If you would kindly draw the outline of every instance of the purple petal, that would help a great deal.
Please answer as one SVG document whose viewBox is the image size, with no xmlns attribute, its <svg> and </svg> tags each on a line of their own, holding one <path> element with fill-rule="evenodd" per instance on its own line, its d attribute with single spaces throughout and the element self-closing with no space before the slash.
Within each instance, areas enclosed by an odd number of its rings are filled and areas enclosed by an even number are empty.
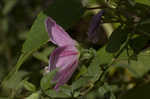
<svg viewBox="0 0 150 99">
<path fill-rule="evenodd" d="M 54 50 L 50 57 L 49 70 L 50 71 L 51 71 L 56 68 L 59 68 L 59 70 L 56 74 L 56 75 L 53 80 L 55 83 L 56 81 L 56 84 L 55 89 L 56 89 L 61 85 L 65 84 L 70 78 L 72 74 L 75 70 L 77 66 L 78 62 L 78 54 L 77 49 L 73 46 L 62 46 L 64 47 L 59 47 Z"/>
<path fill-rule="evenodd" d="M 48 35 L 50 36 L 51 43 L 52 42 L 57 45 L 60 46 L 71 45 L 75 45 L 75 41 L 66 33 L 68 32 L 65 32 L 65 31 L 62 27 L 57 24 L 56 23 L 52 18 L 48 17 L 45 22 L 47 33 L 48 31 Z"/>
<path fill-rule="evenodd" d="M 96 39 L 98 38 L 96 36 L 97 35 L 97 31 L 96 31 L 100 24 L 101 16 L 102 16 L 102 14 L 104 13 L 104 10 L 102 10 L 94 16 L 94 15 L 90 23 L 90 27 L 89 26 L 88 33 L 87 32 L 89 39 L 91 39 L 91 40 L 94 39 L 96 37 Z M 96 41 L 97 41 L 97 40 Z"/>
<path fill-rule="evenodd" d="M 65 63 L 63 62 L 67 63 L 69 62 L 67 62 L 69 58 L 69 60 L 73 60 L 72 59 L 70 59 L 75 57 L 76 58 L 77 53 L 78 55 L 77 49 L 73 46 L 62 46 L 64 47 L 59 47 L 54 50 L 51 54 L 50 56 L 50 60 L 48 70 L 50 71 L 56 68 L 57 67 L 62 66 L 62 63 Z M 64 64 L 63 67 L 65 66 Z"/>
<path fill-rule="evenodd" d="M 55 87 L 53 88 L 56 90 L 58 90 L 59 86 L 64 85 L 71 77 L 73 73 L 76 69 L 78 65 L 78 61 L 77 60 L 73 60 L 75 61 L 71 61 L 74 63 L 68 65 L 67 68 L 63 69 L 62 71 L 58 72 L 54 79 L 56 82 L 57 80 L 57 83 Z"/>
</svg>

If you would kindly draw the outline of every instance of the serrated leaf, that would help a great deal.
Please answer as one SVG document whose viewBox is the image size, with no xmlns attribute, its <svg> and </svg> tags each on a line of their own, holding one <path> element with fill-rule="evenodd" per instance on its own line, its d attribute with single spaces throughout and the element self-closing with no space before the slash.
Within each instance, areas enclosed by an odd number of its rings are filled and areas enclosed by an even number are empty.
<svg viewBox="0 0 150 99">
<path fill-rule="evenodd" d="M 48 89 L 48 88 L 52 87 L 53 83 L 52 84 L 52 80 L 55 75 L 57 71 L 58 70 L 54 70 L 50 72 L 49 72 L 46 74 L 44 76 L 41 80 L 40 83 L 41 88 L 44 90 Z"/>
<path fill-rule="evenodd" d="M 27 81 L 22 82 L 24 83 L 25 90 L 26 88 L 28 91 L 32 91 L 32 92 L 36 91 L 36 86 L 31 83 Z"/>
</svg>

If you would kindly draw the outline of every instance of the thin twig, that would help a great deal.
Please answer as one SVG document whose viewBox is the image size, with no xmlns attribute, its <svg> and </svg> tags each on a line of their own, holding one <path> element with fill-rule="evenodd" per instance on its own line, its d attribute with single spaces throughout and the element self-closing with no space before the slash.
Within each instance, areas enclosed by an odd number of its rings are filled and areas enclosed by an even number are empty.
<svg viewBox="0 0 150 99">
<path fill-rule="evenodd" d="M 107 8 L 107 6 L 100 6 L 96 7 L 93 7 L 89 8 L 91 7 L 86 7 L 87 10 L 90 10 L 101 9 Z"/>
</svg>

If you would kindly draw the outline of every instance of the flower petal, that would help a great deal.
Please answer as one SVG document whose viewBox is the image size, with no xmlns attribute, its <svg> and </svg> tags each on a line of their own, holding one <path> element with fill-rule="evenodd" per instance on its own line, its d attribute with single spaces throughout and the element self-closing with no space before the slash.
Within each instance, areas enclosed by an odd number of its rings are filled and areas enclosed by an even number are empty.
<svg viewBox="0 0 150 99">
<path fill-rule="evenodd" d="M 48 70 L 50 71 L 56 68 L 57 67 L 61 67 L 61 69 L 65 67 L 66 67 L 67 64 L 73 61 L 74 57 L 76 60 L 77 56 L 77 53 L 78 55 L 77 49 L 73 46 L 62 46 L 64 47 L 59 47 L 54 50 L 50 56 L 50 58 Z"/>
<path fill-rule="evenodd" d="M 78 65 L 78 61 L 76 60 L 75 59 L 73 63 L 68 65 L 67 68 L 63 69 L 62 71 L 58 72 L 54 79 L 57 83 L 55 87 L 53 88 L 57 90 L 58 90 L 59 86 L 64 85 L 71 77 L 73 73 L 76 69 Z"/>
<path fill-rule="evenodd" d="M 90 26 L 88 30 L 88 33 L 87 33 L 90 40 L 94 39 L 95 37 L 97 41 L 97 36 L 96 38 L 97 34 L 97 31 L 96 31 L 100 24 L 101 17 L 104 12 L 104 10 L 102 10 L 94 16 L 93 17 L 90 23 Z"/>
<path fill-rule="evenodd" d="M 51 71 L 56 68 L 59 68 L 59 70 L 56 74 L 56 75 L 53 80 L 55 83 L 56 81 L 56 84 L 55 89 L 56 89 L 61 85 L 65 84 L 70 78 L 72 74 L 75 70 L 77 66 L 78 62 L 78 54 L 77 49 L 73 46 L 62 46 L 64 47 L 59 47 L 54 50 L 50 57 L 49 70 L 50 71 Z"/>
<path fill-rule="evenodd" d="M 65 31 L 62 27 L 57 24 L 56 23 L 52 18 L 48 17 L 45 22 L 46 28 L 47 31 L 50 37 L 51 42 L 52 42 L 57 45 L 60 46 L 71 45 L 75 45 L 75 41 L 66 33 L 68 32 L 65 32 Z"/>
</svg>

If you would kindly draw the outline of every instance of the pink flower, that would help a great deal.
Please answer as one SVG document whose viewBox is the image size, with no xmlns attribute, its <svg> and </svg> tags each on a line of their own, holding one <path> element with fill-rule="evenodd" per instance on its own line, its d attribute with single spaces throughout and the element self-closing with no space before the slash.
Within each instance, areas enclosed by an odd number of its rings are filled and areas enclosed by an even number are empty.
<svg viewBox="0 0 150 99">
<path fill-rule="evenodd" d="M 65 32 L 63 28 L 57 24 L 56 23 L 52 18 L 48 17 L 46 20 L 45 25 L 46 23 L 46 29 L 48 33 L 48 34 L 50 37 L 51 42 L 59 46 L 60 48 L 60 46 L 71 45 L 75 45 L 75 41 L 66 33 L 68 32 Z"/>
<path fill-rule="evenodd" d="M 47 32 L 50 37 L 50 41 L 58 46 L 58 48 L 57 48 L 51 53 L 49 62 L 48 71 L 51 71 L 57 68 L 59 69 L 54 78 L 53 81 L 57 83 L 56 84 L 54 88 L 55 89 L 57 90 L 59 87 L 60 86 L 66 83 L 71 77 L 76 68 L 77 68 L 78 64 L 78 51 L 76 47 L 75 48 L 76 42 L 66 33 L 63 28 L 57 24 L 56 23 L 52 18 L 48 17 L 45 22 Z"/>
</svg>

